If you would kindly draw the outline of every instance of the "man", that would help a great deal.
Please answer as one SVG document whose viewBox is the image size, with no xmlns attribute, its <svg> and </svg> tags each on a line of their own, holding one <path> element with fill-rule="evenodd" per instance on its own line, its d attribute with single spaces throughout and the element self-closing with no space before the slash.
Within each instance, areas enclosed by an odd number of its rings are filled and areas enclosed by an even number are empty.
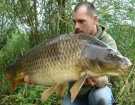
<svg viewBox="0 0 135 105">
<path fill-rule="evenodd" d="M 76 98 L 72 104 L 71 101 L 70 93 L 67 94 L 64 98 L 62 102 L 62 105 L 112 105 L 114 100 L 111 90 L 107 85 L 108 83 L 108 77 L 106 76 L 102 76 L 104 77 L 94 78 L 87 78 L 84 84 Z M 75 6 L 72 16 L 72 19 L 74 23 L 75 29 L 75 33 L 83 33 L 91 35 L 96 37 L 104 42 L 108 44 L 114 48 L 117 49 L 115 42 L 111 36 L 105 32 L 105 28 L 102 26 L 97 24 L 98 20 L 98 17 L 96 13 L 96 10 L 93 4 L 88 2 L 82 2 Z M 32 83 L 29 79 L 29 77 L 27 76 L 25 76 L 24 79 L 27 83 Z M 69 83 L 69 89 L 71 88 L 74 83 Z"/>
<path fill-rule="evenodd" d="M 104 77 L 94 78 L 87 78 L 84 84 L 84 85 L 77 96 L 73 104 L 72 102 L 71 104 L 70 99 L 70 93 L 65 97 L 64 98 L 62 102 L 62 105 L 112 105 L 114 100 L 111 90 L 108 86 L 106 86 L 108 83 L 108 77 L 106 76 L 102 76 Z M 94 5 L 88 2 L 82 2 L 75 6 L 72 16 L 72 19 L 74 23 L 75 29 L 75 33 L 83 33 L 91 35 L 96 37 L 104 42 L 108 44 L 114 48 L 117 49 L 115 42 L 112 37 L 105 32 L 105 28 L 97 24 L 98 20 L 98 17 L 96 13 L 96 9 L 95 9 Z M 74 83 L 69 83 L 69 90 L 73 84 Z"/>
</svg>

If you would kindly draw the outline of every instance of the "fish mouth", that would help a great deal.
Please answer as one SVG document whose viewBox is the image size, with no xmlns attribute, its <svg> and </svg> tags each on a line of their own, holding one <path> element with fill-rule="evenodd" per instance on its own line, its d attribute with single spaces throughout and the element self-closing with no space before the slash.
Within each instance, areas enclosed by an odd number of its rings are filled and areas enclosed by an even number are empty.
<svg viewBox="0 0 135 105">
<path fill-rule="evenodd" d="M 120 75 L 125 76 L 126 76 L 127 73 L 126 72 L 127 69 L 119 68 L 118 70 Z"/>
<path fill-rule="evenodd" d="M 129 62 L 125 62 L 119 67 L 118 71 L 121 72 L 118 74 L 125 76 L 126 76 L 126 70 L 133 64 L 131 62 L 127 60 Z"/>
</svg>

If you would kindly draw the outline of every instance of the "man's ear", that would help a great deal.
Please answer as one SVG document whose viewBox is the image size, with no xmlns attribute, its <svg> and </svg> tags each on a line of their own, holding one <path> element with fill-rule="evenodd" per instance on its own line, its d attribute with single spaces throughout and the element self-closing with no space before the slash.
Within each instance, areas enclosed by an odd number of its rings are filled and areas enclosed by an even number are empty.
<svg viewBox="0 0 135 105">
<path fill-rule="evenodd" d="M 94 25 L 96 25 L 98 21 L 98 16 L 96 15 L 93 16 L 93 20 L 94 22 L 93 21 Z"/>
</svg>

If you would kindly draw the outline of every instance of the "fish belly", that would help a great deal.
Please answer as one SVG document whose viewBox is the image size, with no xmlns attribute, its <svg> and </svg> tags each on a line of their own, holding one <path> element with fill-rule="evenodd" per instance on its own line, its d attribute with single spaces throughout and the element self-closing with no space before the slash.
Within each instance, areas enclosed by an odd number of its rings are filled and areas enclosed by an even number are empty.
<svg viewBox="0 0 135 105">
<path fill-rule="evenodd" d="M 68 69 L 62 69 L 64 70 L 56 69 L 52 69 L 51 71 L 51 69 L 47 72 L 42 72 L 42 69 L 41 71 L 39 70 L 37 71 L 39 72 L 34 75 L 31 75 L 30 77 L 33 82 L 39 84 L 48 86 L 56 84 L 62 84 L 67 83 L 69 82 L 78 80 L 80 75 L 79 75 L 80 73 L 74 69 L 70 69 L 70 68 Z M 52 71 L 54 72 L 51 72 Z M 41 72 L 43 73 L 40 73 Z"/>
</svg>

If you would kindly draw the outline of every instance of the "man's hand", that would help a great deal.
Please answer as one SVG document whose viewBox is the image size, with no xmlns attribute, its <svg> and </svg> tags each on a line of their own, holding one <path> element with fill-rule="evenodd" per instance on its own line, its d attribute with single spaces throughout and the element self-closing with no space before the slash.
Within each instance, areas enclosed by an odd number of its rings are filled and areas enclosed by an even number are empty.
<svg viewBox="0 0 135 105">
<path fill-rule="evenodd" d="M 93 86 L 98 82 L 98 78 L 90 77 L 91 78 L 87 78 L 84 83 L 84 85 L 88 86 L 87 85 Z"/>
<path fill-rule="evenodd" d="M 108 77 L 106 76 L 104 76 L 102 77 L 97 78 L 93 77 L 87 78 L 84 83 L 84 85 L 86 85 L 87 87 L 87 85 L 99 87 L 105 87 L 107 85 L 108 81 Z"/>
<path fill-rule="evenodd" d="M 34 84 L 29 78 L 26 74 L 25 76 L 24 73 L 21 73 L 21 74 L 23 77 L 25 82 L 29 84 Z"/>
</svg>

